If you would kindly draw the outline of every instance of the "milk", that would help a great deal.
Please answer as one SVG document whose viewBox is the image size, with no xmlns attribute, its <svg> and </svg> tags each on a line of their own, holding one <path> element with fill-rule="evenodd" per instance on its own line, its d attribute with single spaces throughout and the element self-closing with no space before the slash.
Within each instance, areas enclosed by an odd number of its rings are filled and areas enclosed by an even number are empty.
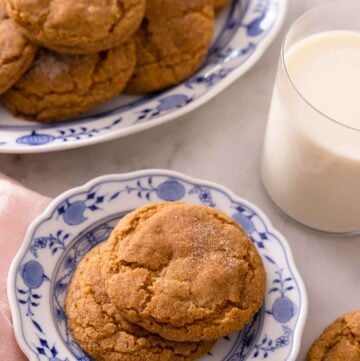
<svg viewBox="0 0 360 361">
<path fill-rule="evenodd" d="M 348 232 L 360 230 L 360 33 L 348 31 L 329 31 L 307 37 L 301 40 L 287 50 L 284 56 L 288 77 L 282 63 L 275 87 L 265 140 L 262 167 L 262 176 L 265 187 L 276 204 L 286 213 L 303 224 L 320 230 L 332 232 Z"/>
</svg>

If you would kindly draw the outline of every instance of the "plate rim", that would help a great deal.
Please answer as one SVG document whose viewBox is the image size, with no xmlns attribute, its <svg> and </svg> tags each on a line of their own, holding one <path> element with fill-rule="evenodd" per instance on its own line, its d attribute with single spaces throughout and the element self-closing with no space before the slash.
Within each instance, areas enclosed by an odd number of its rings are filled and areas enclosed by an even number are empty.
<svg viewBox="0 0 360 361">
<path fill-rule="evenodd" d="M 155 175 L 170 177 L 177 177 L 189 182 L 197 183 L 220 190 L 236 201 L 252 208 L 261 218 L 264 222 L 268 230 L 280 240 L 293 273 L 296 277 L 300 293 L 303 298 L 302 306 L 299 311 L 298 321 L 298 325 L 294 331 L 293 338 L 293 344 L 289 355 L 286 360 L 290 361 L 294 361 L 299 353 L 305 325 L 308 313 L 308 296 L 304 282 L 295 262 L 293 253 L 287 240 L 274 226 L 266 214 L 257 206 L 251 202 L 239 196 L 224 186 L 218 183 L 190 176 L 176 171 L 161 169 L 145 169 L 137 171 L 122 173 L 113 173 L 97 177 L 80 186 L 72 188 L 62 193 L 53 199 L 39 216 L 35 218 L 26 231 L 23 241 L 9 268 L 7 280 L 7 294 L 11 312 L 13 325 L 14 334 L 18 345 L 24 354 L 32 361 L 38 360 L 36 356 L 28 347 L 22 334 L 21 319 L 16 299 L 15 281 L 20 263 L 26 252 L 31 241 L 31 237 L 35 230 L 42 222 L 51 217 L 57 205 L 73 195 L 80 192 L 84 192 L 97 184 L 97 183 L 114 179 L 121 181 L 133 177 L 141 177 Z"/>
<path fill-rule="evenodd" d="M 279 0 L 279 4 L 278 15 L 273 25 L 265 37 L 259 44 L 250 58 L 246 60 L 243 64 L 232 71 L 231 74 L 215 85 L 203 95 L 194 102 L 185 107 L 181 108 L 176 112 L 165 114 L 152 121 L 134 125 L 119 129 L 115 129 L 111 132 L 105 134 L 101 134 L 97 137 L 85 139 L 78 142 L 48 144 L 41 147 L 32 147 L 18 148 L 13 145 L 0 147 L 0 154 L 27 154 L 46 153 L 81 148 L 87 146 L 104 143 L 112 140 L 119 139 L 150 129 L 179 118 L 199 108 L 219 94 L 250 70 L 263 56 L 266 51 L 274 41 L 284 24 L 289 5 L 289 0 Z"/>
</svg>

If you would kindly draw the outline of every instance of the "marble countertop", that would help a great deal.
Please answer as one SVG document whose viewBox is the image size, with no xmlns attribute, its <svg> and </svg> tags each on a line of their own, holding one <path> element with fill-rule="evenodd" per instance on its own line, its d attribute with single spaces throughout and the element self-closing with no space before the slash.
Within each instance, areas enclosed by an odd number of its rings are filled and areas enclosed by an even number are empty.
<svg viewBox="0 0 360 361">
<path fill-rule="evenodd" d="M 251 201 L 263 209 L 275 226 L 288 240 L 292 248 L 296 262 L 305 282 L 309 298 L 309 314 L 304 334 L 302 348 L 298 360 L 303 360 L 310 344 L 326 325 L 343 313 L 358 308 L 360 303 L 359 275 L 360 271 L 360 236 L 348 238 L 332 237 L 316 234 L 301 228 L 278 213 L 262 188 L 259 173 L 259 163 L 266 121 L 277 64 L 282 37 L 292 21 L 306 10 L 316 5 L 330 2 L 326 0 L 289 0 L 289 14 L 281 34 L 255 67 L 221 94 L 204 106 L 182 118 L 161 126 L 130 137 L 86 148 L 55 153 L 36 155 L 0 155 L 0 170 L 34 190 L 52 197 L 72 187 L 80 185 L 97 176 L 112 173 L 124 172 L 148 168 L 162 168 L 176 170 L 192 176 L 217 182 L 229 188 L 242 197 Z"/>
</svg>

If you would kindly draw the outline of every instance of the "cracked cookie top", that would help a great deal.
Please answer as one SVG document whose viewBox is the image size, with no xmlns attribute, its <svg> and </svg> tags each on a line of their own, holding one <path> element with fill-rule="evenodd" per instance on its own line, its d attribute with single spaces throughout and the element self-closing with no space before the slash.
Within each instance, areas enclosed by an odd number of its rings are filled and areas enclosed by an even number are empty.
<svg viewBox="0 0 360 361">
<path fill-rule="evenodd" d="M 102 261 L 100 249 L 103 245 L 99 245 L 90 251 L 79 264 L 72 278 L 67 294 L 65 308 L 69 328 L 74 339 L 85 352 L 99 361 L 137 361 L 141 360 L 152 361 L 192 361 L 209 351 L 214 342 L 186 343 L 180 343 L 169 341 L 150 333 L 138 326 L 132 324 L 120 316 L 116 309 L 111 303 L 105 291 L 100 269 Z"/>
<path fill-rule="evenodd" d="M 243 328 L 260 308 L 264 297 L 265 287 L 265 273 L 261 258 L 253 244 L 238 224 L 219 211 L 203 206 L 181 203 L 162 203 L 145 206 L 125 216 L 115 228 L 109 240 L 102 250 L 104 259 L 102 271 L 108 295 L 114 304 L 125 318 L 165 338 L 177 341 L 194 341 L 216 339 Z"/>
<path fill-rule="evenodd" d="M 9 14 L 17 23 L 23 27 L 29 37 L 34 41 L 45 47 L 62 52 L 71 53 L 91 53 L 109 49 L 117 46 L 130 38 L 140 25 L 145 9 L 145 0 L 26 0 L 6 0 Z"/>
<path fill-rule="evenodd" d="M 307 361 L 360 361 L 360 310 L 347 314 L 338 319 L 332 324 L 326 328 L 322 334 L 314 343 L 309 351 L 307 358 Z"/>
<path fill-rule="evenodd" d="M 22 29 L 12 20 L 7 16 L 4 1 L 0 0 L 0 94 L 4 93 L 9 88 L 18 80 L 29 67 L 31 64 L 35 55 L 36 50 L 36 46 L 29 42 L 25 36 Z"/>
<path fill-rule="evenodd" d="M 110 99 L 122 91 L 133 73 L 136 61 L 135 45 L 131 40 L 118 47 L 108 51 L 86 55 L 69 55 L 61 54 L 44 49 L 38 51 L 34 63 L 19 81 L 2 96 L 2 103 L 15 114 L 21 117 L 41 122 L 61 120 L 78 115 Z"/>
<path fill-rule="evenodd" d="M 140 28 L 135 35 L 138 63 L 133 76 L 127 88 L 127 93 L 147 93 L 157 91 L 178 84 L 192 75 L 203 63 L 211 43 L 214 29 L 214 13 L 212 0 L 147 0 L 146 6 L 145 17 Z"/>
</svg>

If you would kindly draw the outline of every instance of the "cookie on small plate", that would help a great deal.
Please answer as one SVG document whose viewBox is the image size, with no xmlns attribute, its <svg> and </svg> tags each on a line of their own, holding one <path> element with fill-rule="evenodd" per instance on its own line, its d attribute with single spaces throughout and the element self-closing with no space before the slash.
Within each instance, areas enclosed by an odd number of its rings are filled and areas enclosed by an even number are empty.
<svg viewBox="0 0 360 361">
<path fill-rule="evenodd" d="M 126 319 L 168 339 L 176 341 L 195 341 L 216 339 L 243 328 L 252 318 L 259 309 L 263 301 L 265 289 L 265 273 L 262 261 L 255 247 L 239 225 L 222 213 L 212 208 L 187 203 L 161 203 L 142 207 L 124 217 L 115 228 L 103 250 L 104 263 L 102 269 L 107 292 L 112 302 Z"/>
<path fill-rule="evenodd" d="M 6 0 L 9 15 L 26 31 L 27 36 L 40 45 L 60 52 L 82 54 L 97 52 L 119 46 L 123 42 L 129 39 L 138 28 L 143 18 L 145 9 L 145 0 L 79 0 L 75 1 L 69 0 Z"/>
<path fill-rule="evenodd" d="M 137 361 L 141 360 L 152 361 L 191 361 L 198 358 L 210 350 L 215 342 L 185 343 L 179 343 L 166 340 L 157 335 L 151 334 L 140 327 L 130 323 L 120 316 L 115 308 L 111 303 L 105 291 L 100 269 L 102 261 L 101 250 L 102 245 L 98 245 L 85 256 L 78 266 L 74 274 L 68 290 L 65 307 L 69 328 L 74 339 L 83 350 L 99 361 Z"/>
<path fill-rule="evenodd" d="M 211 0 L 147 0 L 145 18 L 135 37 L 137 51 L 138 63 L 133 76 L 127 87 L 127 92 L 135 94 L 154 92 L 180 83 L 195 73 L 203 63 L 211 43 L 214 30 L 214 12 Z"/>
<path fill-rule="evenodd" d="M 17 83 L 2 96 L 2 102 L 15 115 L 23 118 L 42 122 L 57 121 L 79 115 L 112 98 L 123 90 L 131 76 L 135 67 L 136 57 L 134 42 L 131 40 L 118 47 L 108 51 L 86 55 L 69 55 L 61 54 L 44 49 L 39 50 L 32 66 Z"/>
<path fill-rule="evenodd" d="M 8 89 L 17 81 L 30 66 L 34 58 L 36 50 L 36 46 L 31 43 L 25 36 L 22 29 L 11 19 L 7 16 L 4 1 L 0 0 L 0 95 Z"/>
<path fill-rule="evenodd" d="M 306 361 L 360 361 L 360 310 L 347 314 L 338 319 L 324 330 L 322 334 L 314 343 L 310 349 Z"/>
</svg>

